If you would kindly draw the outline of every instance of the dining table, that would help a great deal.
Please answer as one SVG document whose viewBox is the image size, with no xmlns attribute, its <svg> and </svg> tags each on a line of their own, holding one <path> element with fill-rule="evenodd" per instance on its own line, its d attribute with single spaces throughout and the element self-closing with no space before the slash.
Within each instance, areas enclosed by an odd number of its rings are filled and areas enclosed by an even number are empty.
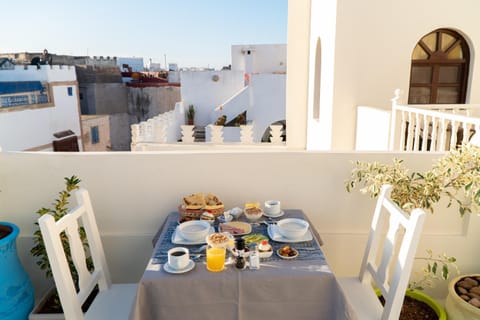
<svg viewBox="0 0 480 320">
<path fill-rule="evenodd" d="M 178 240 L 175 232 L 180 220 L 180 213 L 174 211 L 168 215 L 153 239 L 154 249 L 139 283 L 135 300 L 130 315 L 130 320 L 186 319 L 191 320 L 228 320 L 308 319 L 343 320 L 356 319 L 355 314 L 338 283 L 326 259 L 321 247 L 323 242 L 318 232 L 311 223 L 307 234 L 303 239 L 294 240 L 283 238 L 272 231 L 278 221 L 285 218 L 298 218 L 309 221 L 307 215 L 300 209 L 284 209 L 281 216 L 273 218 L 262 217 L 258 221 L 250 222 L 243 215 L 237 219 L 248 223 L 252 226 L 250 234 L 261 234 L 269 238 L 274 253 L 269 257 L 260 259 L 260 269 L 237 269 L 228 250 L 224 271 L 212 272 L 207 270 L 204 254 L 196 255 L 193 266 L 185 272 L 167 272 L 167 251 L 174 247 L 188 247 L 192 257 L 201 244 L 197 243 L 193 245 Z M 275 251 L 286 245 L 293 247 L 299 254 L 293 259 L 284 259 Z M 218 232 L 219 218 L 212 227 Z"/>
</svg>

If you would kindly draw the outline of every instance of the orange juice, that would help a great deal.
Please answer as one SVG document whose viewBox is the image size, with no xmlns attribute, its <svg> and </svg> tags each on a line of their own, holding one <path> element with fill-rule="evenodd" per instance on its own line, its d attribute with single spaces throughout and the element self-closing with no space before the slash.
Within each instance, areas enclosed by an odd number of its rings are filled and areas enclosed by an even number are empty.
<svg viewBox="0 0 480 320">
<path fill-rule="evenodd" d="M 206 256 L 207 268 L 209 271 L 216 272 L 222 271 L 224 267 L 226 250 L 225 248 L 217 247 L 208 247 L 207 250 Z"/>
</svg>

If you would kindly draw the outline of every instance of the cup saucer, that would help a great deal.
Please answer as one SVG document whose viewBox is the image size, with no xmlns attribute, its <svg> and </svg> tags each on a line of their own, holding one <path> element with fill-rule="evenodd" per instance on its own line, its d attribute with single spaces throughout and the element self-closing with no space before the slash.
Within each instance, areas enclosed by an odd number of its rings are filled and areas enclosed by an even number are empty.
<svg viewBox="0 0 480 320">
<path fill-rule="evenodd" d="M 194 261 L 190 259 L 189 262 L 185 268 L 181 269 L 176 269 L 171 266 L 170 265 L 168 262 L 163 265 L 163 267 L 164 271 L 169 272 L 167 273 L 178 274 L 185 273 L 191 270 L 195 267 L 195 263 Z"/>
<path fill-rule="evenodd" d="M 274 214 L 270 213 L 266 213 L 264 210 L 264 216 L 272 218 L 277 218 L 282 216 L 286 213 L 282 210 L 279 212 Z"/>
</svg>

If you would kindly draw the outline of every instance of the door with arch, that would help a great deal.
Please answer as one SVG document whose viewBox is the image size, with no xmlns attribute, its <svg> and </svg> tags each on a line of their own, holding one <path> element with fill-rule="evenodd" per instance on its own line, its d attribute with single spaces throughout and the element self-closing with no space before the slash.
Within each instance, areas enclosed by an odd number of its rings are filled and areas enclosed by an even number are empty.
<svg viewBox="0 0 480 320">
<path fill-rule="evenodd" d="M 458 32 L 448 29 L 438 29 L 426 35 L 418 42 L 413 51 L 411 65 L 410 82 L 408 104 L 463 104 L 466 100 L 467 85 L 470 55 L 468 45 L 466 41 Z"/>
</svg>

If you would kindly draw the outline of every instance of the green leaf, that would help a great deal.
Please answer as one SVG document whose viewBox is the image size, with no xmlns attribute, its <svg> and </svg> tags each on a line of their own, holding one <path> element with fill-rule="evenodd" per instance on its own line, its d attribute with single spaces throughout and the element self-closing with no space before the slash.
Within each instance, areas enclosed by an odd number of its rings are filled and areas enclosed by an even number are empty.
<svg viewBox="0 0 480 320">
<path fill-rule="evenodd" d="M 434 262 L 432 268 L 432 273 L 435 274 L 436 274 L 438 265 L 437 262 Z"/>
<path fill-rule="evenodd" d="M 442 278 L 443 280 L 447 280 L 448 279 L 449 271 L 448 267 L 445 263 L 442 268 Z"/>
</svg>

